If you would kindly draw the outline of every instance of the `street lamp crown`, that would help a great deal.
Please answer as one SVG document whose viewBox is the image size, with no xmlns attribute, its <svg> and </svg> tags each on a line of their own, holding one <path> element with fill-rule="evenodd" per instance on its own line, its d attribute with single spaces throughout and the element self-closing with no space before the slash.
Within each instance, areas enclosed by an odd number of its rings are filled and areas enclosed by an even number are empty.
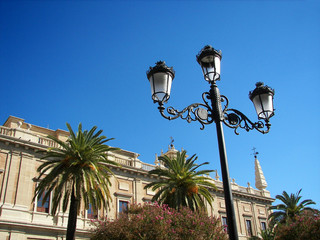
<svg viewBox="0 0 320 240">
<path fill-rule="evenodd" d="M 159 61 L 155 63 L 157 64 L 153 67 L 149 67 L 149 70 L 147 72 L 147 78 L 149 79 L 153 74 L 161 72 L 166 73 L 170 73 L 172 76 L 173 79 L 175 75 L 175 72 L 173 68 L 174 67 L 168 67 L 165 62 L 166 61 Z"/>
<path fill-rule="evenodd" d="M 220 56 L 220 60 L 222 57 L 222 51 L 220 50 L 215 49 L 210 45 L 205 45 L 207 46 L 203 47 L 197 55 L 196 57 L 199 64 L 201 64 L 200 62 L 203 58 L 208 56 L 215 55 L 215 54 Z"/>
<path fill-rule="evenodd" d="M 258 82 L 255 84 L 256 88 L 254 90 L 249 92 L 249 97 L 251 101 L 252 101 L 255 96 L 259 94 L 269 93 L 273 96 L 275 92 L 272 88 L 266 85 L 264 85 L 264 82 Z"/>
</svg>

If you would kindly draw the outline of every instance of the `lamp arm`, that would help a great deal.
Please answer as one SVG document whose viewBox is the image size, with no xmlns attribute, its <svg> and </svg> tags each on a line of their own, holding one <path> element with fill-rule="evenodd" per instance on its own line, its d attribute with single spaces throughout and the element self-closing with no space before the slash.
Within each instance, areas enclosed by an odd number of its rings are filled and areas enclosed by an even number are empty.
<svg viewBox="0 0 320 240">
<path fill-rule="evenodd" d="M 223 111 L 224 117 L 223 121 L 225 125 L 229 127 L 234 129 L 235 134 L 240 135 L 237 131 L 239 127 L 244 129 L 247 131 L 253 130 L 254 129 L 260 132 L 261 133 L 265 134 L 269 132 L 271 126 L 270 122 L 265 120 L 264 119 L 265 123 L 261 121 L 253 122 L 246 116 L 241 112 L 235 109 L 229 108 L 228 107 L 229 101 L 227 97 L 222 95 L 221 96 L 221 102 L 225 102 Z"/>
<path fill-rule="evenodd" d="M 158 108 L 162 117 L 163 117 L 169 120 L 173 120 L 179 118 L 183 119 L 190 123 L 193 121 L 198 121 L 202 126 L 199 128 L 202 130 L 204 129 L 204 125 L 210 124 L 214 121 L 212 117 L 212 110 L 207 101 L 207 100 L 204 98 L 210 94 L 206 91 L 202 96 L 204 103 L 195 103 L 191 104 L 182 110 L 180 111 L 176 109 L 171 106 L 166 109 L 165 108 L 163 102 L 159 102 L 159 106 Z M 166 111 L 169 115 L 165 115 L 165 109 Z"/>
</svg>

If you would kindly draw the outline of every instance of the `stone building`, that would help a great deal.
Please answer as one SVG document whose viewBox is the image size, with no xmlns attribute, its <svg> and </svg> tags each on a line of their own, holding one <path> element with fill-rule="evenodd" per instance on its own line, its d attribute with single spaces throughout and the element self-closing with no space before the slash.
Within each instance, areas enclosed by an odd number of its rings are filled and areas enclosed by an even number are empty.
<svg viewBox="0 0 320 240">
<path fill-rule="evenodd" d="M 55 143 L 45 136 L 52 135 L 62 140 L 68 139 L 68 132 L 61 130 L 52 130 L 27 123 L 22 119 L 10 116 L 0 128 L 0 239 L 9 240 L 61 240 L 65 238 L 68 214 L 60 212 L 55 216 L 50 215 L 50 200 L 42 205 L 42 199 L 37 199 L 33 202 L 34 191 L 37 184 L 36 179 L 37 174 L 36 169 L 41 163 L 41 150 L 45 150 L 49 147 L 55 147 Z M 89 239 L 92 219 L 103 218 L 115 219 L 130 203 L 137 203 L 150 202 L 154 194 L 151 190 L 145 190 L 144 186 L 156 177 L 148 175 L 148 171 L 160 164 L 156 159 L 155 165 L 144 163 L 138 159 L 139 154 L 124 150 L 109 153 L 111 159 L 121 164 L 121 168 L 111 168 L 116 177 L 112 177 L 112 183 L 111 191 L 113 200 L 109 209 L 102 209 L 97 212 L 82 209 L 78 217 L 77 228 L 77 239 Z M 240 239 L 247 239 L 252 235 L 258 235 L 261 229 L 267 228 L 268 208 L 274 200 L 270 197 L 270 193 L 265 189 L 267 185 L 258 160 L 255 159 L 256 189 L 252 188 L 249 183 L 247 187 L 240 186 L 233 181 L 232 186 L 237 223 Z M 208 213 L 219 217 L 226 224 L 226 213 L 222 183 L 216 171 L 216 176 L 212 181 L 217 185 L 217 190 L 210 189 L 215 199 L 212 209 L 208 206 Z M 171 145 L 166 153 L 160 153 L 173 157 L 178 151 Z"/>
</svg>

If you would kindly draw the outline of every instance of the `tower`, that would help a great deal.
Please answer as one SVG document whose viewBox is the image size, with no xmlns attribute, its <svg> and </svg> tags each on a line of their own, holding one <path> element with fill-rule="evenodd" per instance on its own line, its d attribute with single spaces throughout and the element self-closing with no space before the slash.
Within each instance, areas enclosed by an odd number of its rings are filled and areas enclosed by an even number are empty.
<svg viewBox="0 0 320 240">
<path fill-rule="evenodd" d="M 267 187 L 267 183 L 264 176 L 263 172 L 258 159 L 257 160 L 257 156 L 258 152 L 255 151 L 255 148 L 253 148 L 254 152 L 255 164 L 255 187 L 258 189 L 262 191 Z"/>
</svg>

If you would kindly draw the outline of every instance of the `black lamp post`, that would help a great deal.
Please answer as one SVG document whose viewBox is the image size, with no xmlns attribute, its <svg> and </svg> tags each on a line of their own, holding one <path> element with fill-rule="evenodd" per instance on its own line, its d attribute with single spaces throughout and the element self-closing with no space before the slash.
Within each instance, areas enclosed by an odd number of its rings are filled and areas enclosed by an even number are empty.
<svg viewBox="0 0 320 240">
<path fill-rule="evenodd" d="M 151 84 L 152 98 L 154 102 L 159 104 L 158 108 L 162 116 L 167 119 L 172 120 L 181 117 L 189 122 L 198 121 L 202 125 L 200 129 L 203 130 L 206 124 L 216 123 L 217 134 L 223 183 L 227 215 L 228 228 L 230 240 L 238 240 L 238 235 L 232 196 L 227 159 L 222 123 L 233 129 L 238 136 L 237 128 L 241 127 L 247 131 L 255 129 L 263 134 L 269 132 L 271 124 L 270 125 L 269 120 L 274 114 L 273 102 L 274 90 L 260 82 L 256 83 L 256 88 L 249 92 L 249 96 L 255 107 L 259 120 L 255 122 L 250 121 L 245 115 L 236 109 L 228 108 L 228 98 L 220 94 L 216 81 L 220 80 L 220 64 L 222 56 L 220 51 L 215 50 L 212 46 L 205 46 L 196 57 L 202 69 L 205 80 L 209 82 L 210 86 L 210 90 L 202 94 L 203 103 L 194 103 L 180 111 L 172 107 L 168 107 L 166 111 L 169 115 L 165 115 L 165 109 L 164 104 L 169 100 L 170 96 L 171 87 L 175 72 L 172 67 L 166 66 L 165 62 L 160 61 L 156 63 L 156 66 L 150 68 L 147 72 L 147 76 Z M 223 108 L 221 102 L 225 102 Z"/>
</svg>

